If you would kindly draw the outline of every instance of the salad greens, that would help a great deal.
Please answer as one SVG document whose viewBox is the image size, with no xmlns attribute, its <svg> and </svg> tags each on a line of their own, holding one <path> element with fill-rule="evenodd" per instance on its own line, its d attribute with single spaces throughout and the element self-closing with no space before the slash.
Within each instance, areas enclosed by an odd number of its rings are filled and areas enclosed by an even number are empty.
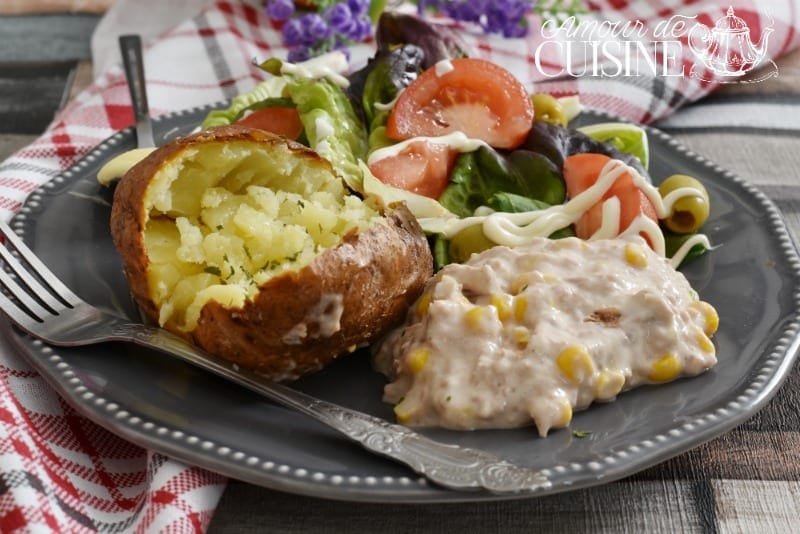
<svg viewBox="0 0 800 534">
<path fill-rule="evenodd" d="M 474 151 L 459 154 L 450 175 L 450 181 L 437 201 L 386 185 L 375 179 L 365 162 L 370 151 L 395 143 L 386 136 L 386 124 L 391 112 L 391 104 L 403 90 L 413 83 L 421 72 L 442 60 L 465 56 L 467 47 L 456 35 L 446 28 L 432 26 L 416 17 L 385 12 L 378 23 L 376 55 L 361 69 L 348 76 L 349 85 L 343 88 L 327 79 L 305 79 L 275 68 L 276 61 L 267 60 L 260 66 L 276 75 L 249 92 L 234 98 L 227 109 L 212 111 L 202 123 L 203 128 L 235 122 L 249 112 L 272 106 L 295 107 L 305 132 L 300 140 L 326 158 L 351 189 L 362 194 L 378 194 L 386 203 L 401 200 L 419 208 L 418 217 L 470 217 L 480 208 L 503 212 L 530 212 L 565 203 L 566 188 L 562 172 L 565 159 L 577 153 L 599 153 L 625 162 L 649 180 L 647 138 L 643 128 L 621 123 L 609 123 L 576 129 L 536 120 L 522 144 L 513 150 L 495 149 L 486 144 Z M 431 239 L 436 265 L 441 266 L 449 262 L 449 241 L 435 234 Z M 667 251 L 670 256 L 690 236 L 674 234 L 664 231 Z M 552 234 L 553 238 L 575 234 L 569 226 Z M 688 257 L 695 257 L 705 250 L 696 245 Z"/>
<path fill-rule="evenodd" d="M 382 14 L 376 29 L 377 57 L 381 57 L 399 46 L 406 44 L 413 44 L 420 48 L 423 54 L 422 70 L 429 68 L 442 60 L 469 56 L 469 47 L 454 31 L 447 27 L 439 25 L 434 27 L 418 17 L 392 12 Z"/>
<path fill-rule="evenodd" d="M 360 189 L 362 172 L 358 161 L 365 159 L 367 152 L 366 133 L 348 98 L 340 88 L 327 80 L 316 81 L 300 79 L 288 84 L 287 91 L 292 101 L 296 104 L 298 112 L 311 148 L 330 161 L 336 171 L 352 189 Z"/>
<path fill-rule="evenodd" d="M 408 44 L 395 49 L 379 57 L 373 59 L 368 71 L 364 71 L 365 79 L 360 99 L 365 114 L 366 122 L 371 130 L 386 123 L 390 110 L 387 106 L 381 106 L 391 102 L 395 99 L 400 91 L 404 89 L 414 81 L 421 70 L 424 57 L 422 49 L 414 45 Z"/>
<path fill-rule="evenodd" d="M 290 76 L 276 76 L 260 84 L 250 91 L 234 98 L 228 108 L 211 111 L 200 125 L 202 129 L 235 123 L 248 112 L 270 107 L 289 107 L 297 109 L 304 131 L 304 136 L 299 140 L 330 161 L 336 172 L 353 189 L 360 190 L 362 173 L 358 162 L 366 157 L 367 147 L 367 136 L 362 121 L 354 109 L 350 100 L 339 86 L 326 79 L 309 79 Z"/>
<path fill-rule="evenodd" d="M 283 90 L 286 84 L 286 79 L 279 77 L 274 77 L 258 84 L 254 89 L 233 98 L 227 109 L 211 110 L 201 124 L 201 129 L 232 124 L 241 118 L 245 113 L 280 103 L 286 107 L 292 104 L 283 97 Z"/>
<path fill-rule="evenodd" d="M 498 211 L 520 211 L 523 207 L 539 209 L 564 202 L 566 189 L 557 167 L 544 156 L 530 151 L 515 151 L 505 155 L 487 146 L 483 146 L 476 151 L 460 155 L 451 174 L 451 182 L 438 201 L 448 210 L 460 217 L 470 217 L 477 208 L 487 205 Z"/>
</svg>

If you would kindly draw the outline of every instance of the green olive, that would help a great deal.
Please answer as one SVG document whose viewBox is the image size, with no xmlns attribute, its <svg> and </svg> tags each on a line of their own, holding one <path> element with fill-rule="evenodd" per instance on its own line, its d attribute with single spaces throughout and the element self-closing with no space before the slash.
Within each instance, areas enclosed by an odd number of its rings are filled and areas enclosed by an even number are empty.
<svg viewBox="0 0 800 534">
<path fill-rule="evenodd" d="M 534 120 L 542 121 L 563 126 L 567 126 L 567 117 L 560 102 L 550 94 L 544 93 L 537 93 L 531 96 L 531 101 L 534 108 Z"/>
<path fill-rule="evenodd" d="M 660 194 L 662 198 L 676 189 L 688 187 L 697 190 L 697 194 L 680 198 L 673 204 L 671 212 L 663 222 L 666 227 L 673 232 L 681 234 L 687 234 L 695 232 L 705 223 L 709 215 L 710 203 L 707 190 L 700 182 L 691 176 L 683 175 L 672 175 L 663 181 L 658 188 Z"/>
<path fill-rule="evenodd" d="M 480 224 L 475 224 L 461 230 L 451 239 L 448 250 L 450 258 L 452 261 L 461 263 L 467 261 L 473 253 L 478 253 L 488 249 L 496 245 L 493 241 L 486 237 Z"/>
</svg>

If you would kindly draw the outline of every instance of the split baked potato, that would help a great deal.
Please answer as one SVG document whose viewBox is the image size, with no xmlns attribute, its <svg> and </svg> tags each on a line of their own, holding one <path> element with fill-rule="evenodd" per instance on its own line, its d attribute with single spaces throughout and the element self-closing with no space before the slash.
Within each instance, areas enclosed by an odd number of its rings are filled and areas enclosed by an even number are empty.
<svg viewBox="0 0 800 534">
<path fill-rule="evenodd" d="M 384 208 L 350 193 L 327 161 L 306 147 L 263 131 L 228 125 L 181 138 L 164 145 L 128 171 L 116 187 L 111 217 L 111 234 L 124 263 L 125 273 L 135 300 L 147 318 L 214 354 L 278 380 L 292 380 L 321 368 L 339 356 L 375 340 L 402 319 L 432 273 L 432 256 L 422 230 L 403 204 Z"/>
</svg>

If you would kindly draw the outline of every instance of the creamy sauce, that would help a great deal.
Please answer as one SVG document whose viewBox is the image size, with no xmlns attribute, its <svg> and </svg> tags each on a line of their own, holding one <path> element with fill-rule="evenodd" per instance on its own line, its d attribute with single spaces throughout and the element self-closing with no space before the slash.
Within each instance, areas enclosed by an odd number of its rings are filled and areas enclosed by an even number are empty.
<svg viewBox="0 0 800 534">
<path fill-rule="evenodd" d="M 386 103 L 376 102 L 373 105 L 376 110 L 383 111 L 388 111 L 392 110 L 403 92 L 403 90 L 397 92 L 397 94 L 391 101 Z"/>
<path fill-rule="evenodd" d="M 435 73 L 437 77 L 441 77 L 454 70 L 454 66 L 450 60 L 444 59 L 436 63 L 434 67 L 435 69 Z"/>
<path fill-rule="evenodd" d="M 602 199 L 618 178 L 627 173 L 633 177 L 634 184 L 641 189 L 652 203 L 659 218 L 668 216 L 675 202 L 686 196 L 694 196 L 700 194 L 695 188 L 687 187 L 677 189 L 662 199 L 658 190 L 633 168 L 618 160 L 610 160 L 603 168 L 596 182 L 589 188 L 562 204 L 553 206 L 543 210 L 515 213 L 491 212 L 464 218 L 421 218 L 420 223 L 424 230 L 451 238 L 466 227 L 481 224 L 485 235 L 497 244 L 509 246 L 517 246 L 525 244 L 535 237 L 546 237 L 558 230 L 574 223 L 589 209 Z M 664 236 L 657 222 L 645 216 L 637 216 L 626 229 L 619 231 L 620 205 L 616 196 L 603 201 L 601 226 L 589 240 L 606 239 L 618 236 L 645 235 L 658 254 L 665 256 Z M 694 245 L 702 245 L 706 248 L 712 248 L 706 236 L 699 234 L 692 237 L 670 260 L 674 266 L 678 266 Z"/>
<path fill-rule="evenodd" d="M 323 294 L 316 305 L 311 308 L 301 322 L 296 324 L 282 336 L 282 341 L 288 345 L 298 345 L 303 343 L 308 339 L 312 339 L 329 337 L 341 329 L 341 317 L 344 310 L 343 294 Z"/>
<path fill-rule="evenodd" d="M 397 156 L 414 143 L 421 142 L 427 142 L 433 144 L 445 145 L 452 149 L 461 153 L 471 152 L 476 150 L 483 146 L 490 146 L 485 142 L 478 139 L 471 138 L 462 132 L 458 131 L 441 136 L 437 136 L 427 137 L 423 136 L 415 137 L 373 151 L 368 157 L 367 164 L 371 165 L 383 159 Z"/>
<path fill-rule="evenodd" d="M 431 280 L 422 296 L 411 309 L 405 325 L 387 336 L 375 352 L 375 365 L 391 379 L 384 392 L 384 400 L 393 403 L 400 423 L 461 429 L 517 427 L 534 424 L 543 437 L 550 429 L 568 426 L 573 410 L 585 408 L 595 401 L 611 401 L 622 391 L 645 383 L 660 383 L 701 373 L 716 363 L 715 349 L 710 339 L 717 327 L 718 317 L 711 305 L 698 300 L 685 277 L 651 249 L 639 235 L 587 242 L 574 238 L 555 240 L 533 237 L 527 245 L 515 248 L 497 247 L 475 256 L 466 264 L 449 264 Z"/>
<path fill-rule="evenodd" d="M 329 115 L 321 115 L 315 118 L 315 125 L 316 133 L 318 140 L 322 140 L 334 135 L 336 132 Z"/>
<path fill-rule="evenodd" d="M 334 51 L 315 57 L 303 62 L 295 63 L 284 62 L 281 64 L 280 73 L 310 80 L 325 78 L 342 88 L 347 88 L 350 82 L 342 73 L 347 71 L 349 67 L 349 63 L 345 54 L 339 51 Z"/>
<path fill-rule="evenodd" d="M 121 153 L 103 165 L 96 178 L 101 185 L 107 186 L 117 179 L 123 176 L 127 171 L 146 157 L 156 149 L 156 147 L 149 147 L 134 149 Z"/>
</svg>

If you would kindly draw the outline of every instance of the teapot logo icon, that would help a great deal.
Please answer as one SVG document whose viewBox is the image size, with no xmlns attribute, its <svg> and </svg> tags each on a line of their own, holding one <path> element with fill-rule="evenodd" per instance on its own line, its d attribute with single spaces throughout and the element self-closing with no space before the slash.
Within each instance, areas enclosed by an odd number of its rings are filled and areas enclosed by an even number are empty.
<svg viewBox="0 0 800 534">
<path fill-rule="evenodd" d="M 735 15 L 734 9 L 730 6 L 726 15 L 717 20 L 715 27 L 711 29 L 700 23 L 696 23 L 688 35 L 688 45 L 695 55 L 706 68 L 718 76 L 730 79 L 740 77 L 756 67 L 762 62 L 766 55 L 769 37 L 773 30 L 772 26 L 763 29 L 760 41 L 757 45 L 752 43 L 750 35 L 750 29 L 743 19 Z M 695 68 L 692 74 L 696 74 Z"/>
</svg>

